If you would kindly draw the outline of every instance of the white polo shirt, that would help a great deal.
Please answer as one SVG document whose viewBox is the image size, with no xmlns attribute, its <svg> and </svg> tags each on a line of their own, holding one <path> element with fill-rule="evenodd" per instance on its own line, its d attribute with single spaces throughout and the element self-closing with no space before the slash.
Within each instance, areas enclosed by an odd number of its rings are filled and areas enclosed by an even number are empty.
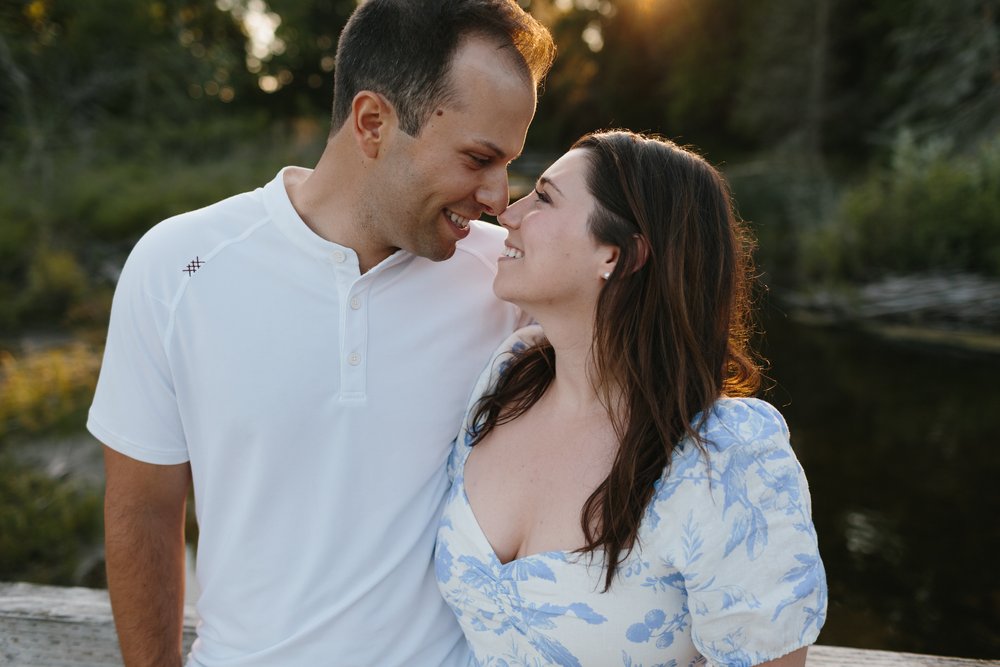
<svg viewBox="0 0 1000 667">
<path fill-rule="evenodd" d="M 479 222 L 449 260 L 437 263 L 399 251 L 362 276 L 355 252 L 316 236 L 296 214 L 283 185 L 283 171 L 265 187 L 168 220 L 149 230 L 130 255 L 116 290 L 103 366 L 87 428 L 106 445 L 135 459 L 158 464 L 191 463 L 200 533 L 197 555 L 200 627 L 188 665 L 202 667 L 436 666 L 466 664 L 466 648 L 456 621 L 437 591 L 431 561 L 437 519 L 448 482 L 444 467 L 473 383 L 494 348 L 520 323 L 521 311 L 494 298 L 491 287 L 505 231 Z"/>
</svg>

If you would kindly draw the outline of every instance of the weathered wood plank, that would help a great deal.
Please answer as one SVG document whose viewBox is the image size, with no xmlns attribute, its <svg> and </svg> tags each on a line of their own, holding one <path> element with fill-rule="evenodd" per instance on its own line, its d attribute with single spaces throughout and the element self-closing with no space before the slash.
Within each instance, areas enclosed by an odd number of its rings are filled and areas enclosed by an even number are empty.
<svg viewBox="0 0 1000 667">
<path fill-rule="evenodd" d="M 979 660 L 886 651 L 817 645 L 809 649 L 807 663 L 807 667 L 967 667 L 991 665 L 1000 665 L 1000 660 Z"/>
<path fill-rule="evenodd" d="M 42 586 L 20 583 L 0 584 L 0 665 L 7 667 L 122 667 L 107 592 L 102 590 Z M 807 667 L 968 667 L 989 665 L 1000 666 L 1000 660 L 976 660 L 815 645 L 809 651 Z M 195 614 L 193 606 L 187 606 L 185 612 L 184 635 L 185 649 L 189 648 L 194 638 Z"/>
<path fill-rule="evenodd" d="M 8 584 L 0 582 L 0 666 L 13 667 L 122 667 L 122 662 L 113 623 L 107 591 L 91 589 L 44 586 L 20 583 Z M 194 639 L 195 614 L 193 606 L 185 609 L 184 635 L 185 649 L 189 648 Z"/>
</svg>

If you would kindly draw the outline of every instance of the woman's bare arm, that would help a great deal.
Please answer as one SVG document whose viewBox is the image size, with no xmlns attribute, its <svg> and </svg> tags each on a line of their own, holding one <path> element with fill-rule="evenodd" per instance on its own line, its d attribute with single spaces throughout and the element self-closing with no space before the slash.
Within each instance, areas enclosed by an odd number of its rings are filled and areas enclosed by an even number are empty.
<svg viewBox="0 0 1000 667">
<path fill-rule="evenodd" d="M 764 663 L 760 663 L 759 667 L 803 667 L 806 663 L 806 656 L 808 647 L 803 647 L 778 659 L 770 661 Z"/>
</svg>

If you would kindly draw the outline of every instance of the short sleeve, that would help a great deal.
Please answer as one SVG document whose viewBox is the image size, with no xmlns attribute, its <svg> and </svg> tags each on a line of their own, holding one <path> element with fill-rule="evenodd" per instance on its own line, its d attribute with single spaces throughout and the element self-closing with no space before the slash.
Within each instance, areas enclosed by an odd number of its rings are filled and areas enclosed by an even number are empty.
<svg viewBox="0 0 1000 667">
<path fill-rule="evenodd" d="M 170 318 L 169 281 L 158 281 L 151 275 L 149 238 L 148 234 L 133 250 L 118 281 L 113 302 L 105 352 L 95 395 L 88 417 L 87 428 L 98 439 L 112 449 L 140 461 L 165 465 L 183 463 L 189 459 L 177 405 L 172 376 L 164 341 Z"/>
<path fill-rule="evenodd" d="M 722 399 L 713 407 L 702 431 L 708 441 L 708 465 L 699 450 L 689 445 L 674 462 L 655 499 L 657 512 L 667 520 L 660 523 L 663 540 L 657 539 L 658 547 L 681 573 L 687 594 L 693 641 L 710 665 L 749 666 L 772 660 L 814 642 L 825 619 L 827 594 L 825 577 L 811 515 L 811 504 L 806 480 L 790 446 L 788 430 L 780 414 L 770 404 L 754 399 Z"/>
</svg>

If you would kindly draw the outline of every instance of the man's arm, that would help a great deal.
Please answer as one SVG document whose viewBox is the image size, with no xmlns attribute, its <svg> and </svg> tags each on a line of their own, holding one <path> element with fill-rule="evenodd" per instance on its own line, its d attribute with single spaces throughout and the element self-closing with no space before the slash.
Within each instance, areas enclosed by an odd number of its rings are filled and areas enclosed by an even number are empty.
<svg viewBox="0 0 1000 667">
<path fill-rule="evenodd" d="M 147 464 L 125 456 L 105 446 L 106 493 L 105 498 L 105 542 L 109 593 L 124 662 L 127 667 L 181 667 L 185 564 L 184 529 L 187 496 L 191 481 L 189 464 L 171 465 Z"/>
</svg>

